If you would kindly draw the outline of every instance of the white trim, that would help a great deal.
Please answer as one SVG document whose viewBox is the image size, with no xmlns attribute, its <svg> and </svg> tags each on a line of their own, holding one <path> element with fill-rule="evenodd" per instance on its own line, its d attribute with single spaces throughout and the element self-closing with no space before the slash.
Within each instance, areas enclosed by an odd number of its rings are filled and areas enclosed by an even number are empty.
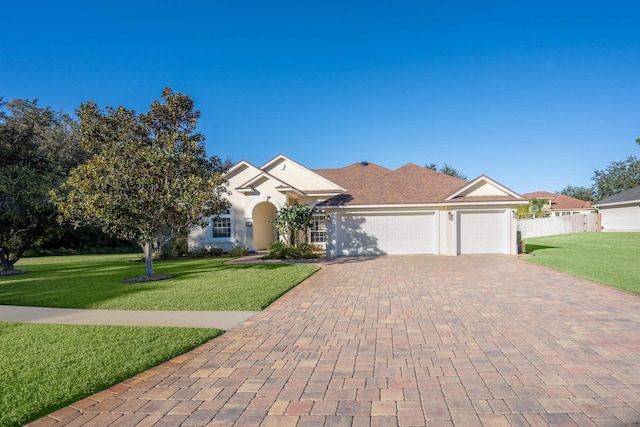
<svg viewBox="0 0 640 427">
<path fill-rule="evenodd" d="M 640 200 L 633 200 L 629 201 L 626 201 L 609 203 L 605 204 L 598 204 L 591 206 L 597 209 L 599 209 L 602 207 L 612 207 L 628 205 L 631 206 L 635 205 L 639 205 L 640 207 Z"/>
<path fill-rule="evenodd" d="M 309 169 L 305 166 L 281 154 L 280 154 L 275 157 L 260 167 L 261 171 L 269 167 L 281 160 L 290 162 L 296 165 L 305 170 L 311 174 L 319 178 L 335 187 L 340 191 L 347 191 L 346 189 L 333 182 L 322 176 Z"/>
<path fill-rule="evenodd" d="M 248 214 L 246 211 L 244 216 L 245 220 L 248 219 L 252 219 L 252 214 L 254 209 L 259 203 L 266 202 L 273 204 L 276 208 L 278 212 L 282 207 L 277 201 L 271 197 L 267 195 L 263 195 L 258 199 L 253 202 L 248 210 Z"/>
<path fill-rule="evenodd" d="M 451 202 L 443 203 L 421 204 L 408 204 L 404 205 L 396 204 L 374 205 L 357 205 L 335 206 L 323 206 L 322 209 L 327 210 L 334 210 L 343 212 L 352 209 L 388 209 L 393 208 L 392 212 L 402 212 L 407 211 L 404 209 L 419 209 L 421 208 L 434 209 L 454 207 L 477 206 L 506 206 L 527 204 L 529 200 L 520 200 L 518 201 L 501 201 L 467 202 Z"/>
<path fill-rule="evenodd" d="M 405 209 L 412 209 L 428 208 L 433 209 L 442 206 L 436 203 L 432 203 L 428 204 L 389 204 L 367 205 L 349 205 L 343 206 L 339 205 L 333 206 L 324 206 L 320 208 L 327 210 L 345 211 L 351 209 L 390 209 L 388 208 L 399 210 L 401 211 Z"/>
<path fill-rule="evenodd" d="M 234 211 L 232 206 L 228 207 L 229 212 L 218 216 L 220 218 L 229 218 L 230 228 L 230 232 L 229 237 L 213 237 L 214 229 L 214 222 L 217 217 L 214 216 L 210 218 L 210 241 L 215 243 L 224 242 L 234 242 L 235 236 L 235 230 Z"/>
<path fill-rule="evenodd" d="M 256 175 L 236 188 L 237 190 L 246 187 L 251 187 L 251 185 L 263 178 L 268 179 L 272 179 L 283 185 L 288 185 L 286 186 L 292 187 L 291 185 L 284 181 L 260 169 L 260 173 Z"/>
<path fill-rule="evenodd" d="M 480 206 L 487 205 L 491 206 L 520 205 L 524 205 L 529 203 L 528 200 L 523 200 L 519 201 L 496 201 L 474 202 L 455 202 L 444 204 L 441 206 L 454 207 L 461 208 L 467 206 Z"/>
<path fill-rule="evenodd" d="M 238 169 L 242 166 L 258 168 L 250 163 L 244 160 L 241 160 L 241 161 L 237 163 L 228 169 L 226 175 L 230 175 L 232 174 Z"/>
<path fill-rule="evenodd" d="M 515 197 L 522 200 L 522 196 L 497 182 L 485 175 L 481 175 L 468 183 L 468 184 L 461 188 L 445 199 L 445 200 L 449 201 L 475 186 L 477 184 L 483 181 L 488 184 L 494 185 L 497 188 L 508 195 Z"/>
</svg>

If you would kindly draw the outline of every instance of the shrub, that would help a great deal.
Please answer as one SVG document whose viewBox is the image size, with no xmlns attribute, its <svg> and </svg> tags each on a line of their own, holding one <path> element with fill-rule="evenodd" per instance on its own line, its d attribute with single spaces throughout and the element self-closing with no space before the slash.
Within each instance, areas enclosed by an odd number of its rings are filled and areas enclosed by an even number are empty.
<svg viewBox="0 0 640 427">
<path fill-rule="evenodd" d="M 208 254 L 212 256 L 221 256 L 223 252 L 223 250 L 222 248 L 212 247 L 208 249 Z"/>
<path fill-rule="evenodd" d="M 235 246 L 231 249 L 230 249 L 228 253 L 233 257 L 239 257 L 247 255 L 248 252 L 247 248 L 240 246 Z"/>
<path fill-rule="evenodd" d="M 172 245 L 175 252 L 176 256 L 180 257 L 183 256 L 188 255 L 189 252 L 188 247 L 188 238 L 186 237 L 179 237 L 175 238 Z"/>
<path fill-rule="evenodd" d="M 208 252 L 207 249 L 203 248 L 198 248 L 194 249 L 189 252 L 189 256 L 192 258 L 202 258 L 206 256 Z"/>
<path fill-rule="evenodd" d="M 299 247 L 285 245 L 282 241 L 278 241 L 271 244 L 268 249 L 268 252 L 264 259 L 308 259 L 317 257 L 308 245 L 304 245 Z"/>
<path fill-rule="evenodd" d="M 176 253 L 174 249 L 170 247 L 162 247 L 160 251 L 155 253 L 154 255 L 154 259 L 159 260 L 167 260 L 176 257 Z"/>
<path fill-rule="evenodd" d="M 325 248 L 317 244 L 309 244 L 308 246 L 311 251 L 315 253 L 323 253 L 325 252 Z"/>
</svg>

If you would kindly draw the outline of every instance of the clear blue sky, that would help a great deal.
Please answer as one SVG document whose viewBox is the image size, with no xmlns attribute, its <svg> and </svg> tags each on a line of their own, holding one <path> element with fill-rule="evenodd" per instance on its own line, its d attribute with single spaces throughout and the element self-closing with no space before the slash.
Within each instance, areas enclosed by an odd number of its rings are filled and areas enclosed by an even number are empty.
<svg viewBox="0 0 640 427">
<path fill-rule="evenodd" d="M 593 171 L 640 151 L 634 140 L 640 136 L 640 1 L 517 1 L 265 1 L 22 1 L 0 0 L 3 33 L 0 43 L 0 95 L 5 99 L 38 98 L 41 103 L 71 113 L 83 102 L 91 99 L 103 107 L 120 105 L 144 112 L 166 85 L 191 96 L 202 113 L 198 129 L 207 136 L 207 154 L 260 165 L 281 153 L 311 168 L 339 167 L 365 160 L 393 169 L 410 162 L 423 165 L 433 162 L 453 166 L 471 179 L 483 173 L 520 193 L 537 190 L 556 191 L 570 184 L 590 187 Z"/>
</svg>

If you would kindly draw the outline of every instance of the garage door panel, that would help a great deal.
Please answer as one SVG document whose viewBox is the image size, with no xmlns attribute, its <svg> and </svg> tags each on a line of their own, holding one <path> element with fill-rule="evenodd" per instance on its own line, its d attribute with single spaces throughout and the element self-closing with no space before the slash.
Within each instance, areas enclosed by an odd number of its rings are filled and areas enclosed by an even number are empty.
<svg viewBox="0 0 640 427">
<path fill-rule="evenodd" d="M 504 211 L 480 211 L 476 212 L 462 212 L 459 214 L 458 229 L 459 254 L 507 253 L 508 253 L 509 224 L 508 219 Z"/>
<path fill-rule="evenodd" d="M 340 255 L 370 255 L 393 254 L 435 254 L 436 231 L 434 214 L 420 214 L 418 215 L 365 215 L 361 216 L 347 215 L 340 217 L 338 244 Z"/>
</svg>

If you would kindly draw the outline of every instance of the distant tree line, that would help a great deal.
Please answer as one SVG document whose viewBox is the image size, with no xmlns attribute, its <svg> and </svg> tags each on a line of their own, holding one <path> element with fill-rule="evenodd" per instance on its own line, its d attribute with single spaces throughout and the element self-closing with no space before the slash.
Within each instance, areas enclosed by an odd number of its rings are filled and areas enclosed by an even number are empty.
<svg viewBox="0 0 640 427">
<path fill-rule="evenodd" d="M 596 169 L 592 178 L 593 184 L 591 187 L 577 186 L 568 185 L 557 193 L 562 194 L 582 200 L 594 202 L 601 200 L 621 192 L 640 185 L 640 159 L 633 155 L 629 155 L 625 160 L 611 162 L 608 166 L 603 169 Z M 635 142 L 640 145 L 640 137 Z"/>
</svg>

